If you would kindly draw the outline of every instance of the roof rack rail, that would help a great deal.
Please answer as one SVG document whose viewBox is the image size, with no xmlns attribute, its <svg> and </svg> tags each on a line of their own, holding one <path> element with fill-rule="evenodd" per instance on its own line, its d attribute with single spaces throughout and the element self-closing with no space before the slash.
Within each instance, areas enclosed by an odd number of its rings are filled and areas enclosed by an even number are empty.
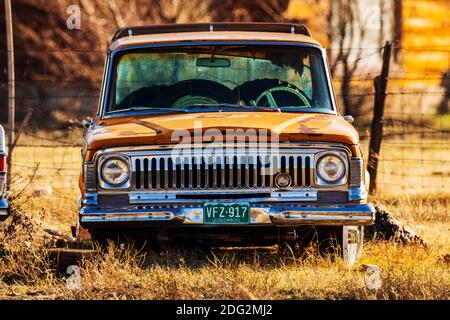
<svg viewBox="0 0 450 320">
<path fill-rule="evenodd" d="M 268 32 L 285 33 L 299 34 L 311 37 L 311 34 L 308 28 L 304 24 L 286 23 L 244 23 L 215 22 L 211 23 L 178 24 L 157 25 L 128 27 L 118 29 L 113 36 L 112 41 L 115 41 L 121 38 L 129 36 L 142 35 L 185 32 L 226 31 Z"/>
</svg>

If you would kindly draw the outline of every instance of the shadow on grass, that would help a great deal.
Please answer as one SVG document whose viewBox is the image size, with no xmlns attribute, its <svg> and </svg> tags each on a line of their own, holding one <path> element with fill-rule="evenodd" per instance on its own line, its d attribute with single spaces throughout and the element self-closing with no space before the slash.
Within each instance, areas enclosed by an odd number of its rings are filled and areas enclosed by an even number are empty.
<svg viewBox="0 0 450 320">
<path fill-rule="evenodd" d="M 157 246 L 150 246 L 144 243 L 137 245 L 132 242 L 119 244 L 115 242 L 109 241 L 107 245 L 97 246 L 99 252 L 98 259 L 105 261 L 110 260 L 115 260 L 120 263 L 133 265 L 139 268 L 146 269 L 155 267 L 175 269 L 185 268 L 195 271 L 206 267 L 221 268 L 236 268 L 244 265 L 262 269 L 270 269 L 277 268 L 304 263 L 319 263 L 330 257 L 318 254 L 317 246 L 313 244 L 303 248 L 295 247 L 285 244 L 262 247 L 211 247 L 195 245 L 184 245 L 176 244 Z"/>
</svg>

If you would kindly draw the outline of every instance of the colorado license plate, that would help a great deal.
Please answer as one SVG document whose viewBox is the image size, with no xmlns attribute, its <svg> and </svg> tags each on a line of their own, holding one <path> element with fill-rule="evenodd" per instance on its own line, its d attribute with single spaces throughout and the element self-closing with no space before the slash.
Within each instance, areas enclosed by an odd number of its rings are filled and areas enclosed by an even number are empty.
<svg viewBox="0 0 450 320">
<path fill-rule="evenodd" d="M 221 203 L 213 202 L 211 203 L 205 203 L 203 208 L 204 222 L 206 224 L 250 224 L 250 205 L 247 203 Z"/>
</svg>

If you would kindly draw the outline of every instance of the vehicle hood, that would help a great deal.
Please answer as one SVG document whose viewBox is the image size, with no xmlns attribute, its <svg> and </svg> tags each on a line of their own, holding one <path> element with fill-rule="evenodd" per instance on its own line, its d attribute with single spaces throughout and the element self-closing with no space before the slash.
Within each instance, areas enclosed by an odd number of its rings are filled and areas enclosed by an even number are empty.
<svg viewBox="0 0 450 320">
<path fill-rule="evenodd" d="M 94 151 L 100 149 L 114 147 L 136 145 L 178 144 L 180 135 L 189 131 L 194 138 L 193 132 L 203 132 L 210 129 L 216 129 L 215 133 L 219 130 L 223 133 L 231 129 L 256 129 L 256 131 L 267 130 L 268 134 L 278 135 L 279 142 L 296 141 L 337 142 L 352 145 L 359 143 L 358 134 L 354 128 L 340 116 L 316 113 L 250 112 L 217 112 L 213 113 L 194 113 L 170 115 L 152 115 L 112 118 L 95 121 L 93 126 L 85 133 L 85 141 L 87 149 Z"/>
</svg>

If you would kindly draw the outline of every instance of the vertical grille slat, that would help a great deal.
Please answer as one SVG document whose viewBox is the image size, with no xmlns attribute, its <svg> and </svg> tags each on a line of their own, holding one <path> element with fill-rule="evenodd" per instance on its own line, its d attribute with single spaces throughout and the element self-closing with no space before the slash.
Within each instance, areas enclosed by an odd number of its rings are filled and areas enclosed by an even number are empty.
<svg viewBox="0 0 450 320">
<path fill-rule="evenodd" d="M 189 159 L 185 158 L 183 164 L 183 177 L 182 175 L 183 185 L 185 189 L 188 189 L 190 186 L 190 175 L 191 167 L 189 163 L 188 164 Z"/>
<path fill-rule="evenodd" d="M 209 176 L 209 171 L 207 166 L 207 162 L 204 157 L 202 157 L 200 167 L 200 188 L 205 189 L 207 185 Z"/>
<path fill-rule="evenodd" d="M 149 166 L 149 161 L 148 159 L 144 159 L 144 171 L 143 169 L 144 175 L 144 188 L 147 189 L 148 189 L 150 184 L 149 183 L 149 177 L 150 173 Z"/>
<path fill-rule="evenodd" d="M 197 188 L 199 189 L 204 189 L 203 182 L 205 171 L 205 169 L 203 165 L 204 160 L 203 157 L 199 157 L 197 161 L 197 165 L 198 169 L 197 172 Z"/>
<path fill-rule="evenodd" d="M 182 170 L 181 159 L 179 158 L 176 159 L 175 168 L 175 184 L 177 189 L 181 189 L 182 187 L 182 174 L 183 176 Z"/>
<path fill-rule="evenodd" d="M 159 181 L 158 168 L 159 167 L 158 162 L 156 158 L 152 158 L 151 163 L 151 185 L 152 189 L 157 189 L 159 185 Z"/>
<path fill-rule="evenodd" d="M 198 180 L 197 179 L 198 177 L 197 158 L 193 157 L 192 162 L 191 160 L 190 181 L 190 186 L 194 189 L 196 189 Z"/>
<path fill-rule="evenodd" d="M 241 158 L 240 156 L 240 169 L 241 167 L 240 176 L 241 177 L 240 180 L 241 180 L 240 185 L 243 188 L 247 188 L 248 186 L 248 179 L 249 175 L 248 168 L 248 157 L 246 157 L 242 156 Z"/>
<path fill-rule="evenodd" d="M 314 154 L 309 153 L 298 154 L 292 153 L 272 155 L 261 155 L 244 151 L 235 155 L 215 155 L 207 156 L 195 155 L 187 157 L 183 156 L 154 155 L 150 156 L 141 156 L 132 158 L 132 165 L 133 169 L 132 176 L 133 187 L 137 190 L 199 190 L 222 189 L 269 189 L 274 187 L 274 178 L 279 173 L 288 173 L 292 178 L 292 188 L 309 188 L 313 186 L 315 181 Z M 349 185 L 357 185 L 361 180 L 361 168 L 360 159 L 351 159 L 350 167 L 354 168 L 350 173 Z"/>
<path fill-rule="evenodd" d="M 254 176 L 253 180 L 254 180 L 253 186 L 256 187 L 257 187 L 258 173 L 258 165 L 257 167 L 258 160 L 258 156 L 254 156 L 253 159 L 254 172 Z"/>
<path fill-rule="evenodd" d="M 274 177 L 279 173 L 281 165 L 281 157 L 273 156 L 274 157 L 270 158 L 269 167 L 269 174 L 268 179 L 269 177 L 268 187 L 274 186 L 273 185 L 274 181 Z"/>
<path fill-rule="evenodd" d="M 135 184 L 137 190 L 141 189 L 141 161 L 140 159 L 136 159 L 135 162 Z"/>
<path fill-rule="evenodd" d="M 166 160 L 165 158 L 161 158 L 159 162 L 159 166 L 160 166 L 158 170 L 159 174 L 160 180 L 158 185 L 160 189 L 166 189 L 167 177 L 168 172 L 167 169 Z"/>
<path fill-rule="evenodd" d="M 303 180 L 302 178 L 303 172 L 302 157 L 300 156 L 298 156 L 296 160 L 297 160 L 297 171 L 296 180 L 297 178 L 296 185 L 298 187 L 302 187 L 303 185 Z"/>
<path fill-rule="evenodd" d="M 230 160 L 228 156 L 224 157 L 224 162 L 223 179 L 223 184 L 225 188 L 229 188 L 230 186 Z"/>
<path fill-rule="evenodd" d="M 297 169 L 296 168 L 295 164 L 295 160 L 293 156 L 291 156 L 289 157 L 289 161 L 288 163 L 289 167 L 288 172 L 292 179 L 292 186 L 296 186 Z"/>
<path fill-rule="evenodd" d="M 233 159 L 233 185 L 232 183 L 233 188 L 237 188 L 239 184 L 240 177 L 240 173 L 241 169 L 239 167 L 239 159 L 236 155 Z"/>
<path fill-rule="evenodd" d="M 216 184 L 217 188 L 221 188 L 222 187 L 224 170 L 223 169 L 223 158 L 221 157 L 217 157 L 216 174 L 215 172 L 216 180 Z"/>
<path fill-rule="evenodd" d="M 168 158 L 168 167 L 167 176 L 168 186 L 167 184 L 168 189 L 173 189 L 175 185 L 174 176 L 174 164 L 172 158 Z"/>
<path fill-rule="evenodd" d="M 305 171 L 304 169 L 305 175 L 304 173 L 305 181 L 305 186 L 309 187 L 310 186 L 311 186 L 310 172 L 311 168 L 310 157 L 308 156 L 306 157 L 305 158 Z"/>
<path fill-rule="evenodd" d="M 315 170 L 315 159 L 314 157 L 310 157 L 310 170 L 309 174 L 310 180 L 310 186 L 313 186 L 315 183 L 315 178 L 314 174 Z"/>
<path fill-rule="evenodd" d="M 257 159 L 257 187 L 262 187 L 263 183 L 263 171 L 262 173 L 263 168 L 262 165 L 262 161 L 261 157 L 258 156 Z"/>
<path fill-rule="evenodd" d="M 269 187 L 272 185 L 273 167 L 272 163 L 272 159 L 269 155 L 265 158 L 265 162 L 263 164 L 265 180 L 265 187 Z"/>
<path fill-rule="evenodd" d="M 281 162 L 280 167 L 278 171 L 278 172 L 287 173 L 287 166 L 286 157 L 284 156 L 281 157 Z"/>
<path fill-rule="evenodd" d="M 215 162 L 213 157 L 209 157 L 208 162 L 208 188 L 210 189 L 215 188 L 216 184 L 215 177 Z"/>
<path fill-rule="evenodd" d="M 255 176 L 254 171 L 255 173 L 255 164 L 253 155 L 252 156 L 248 157 L 247 165 L 248 163 L 247 175 L 247 180 L 248 184 L 247 184 L 249 188 L 253 188 L 254 186 Z"/>
</svg>

